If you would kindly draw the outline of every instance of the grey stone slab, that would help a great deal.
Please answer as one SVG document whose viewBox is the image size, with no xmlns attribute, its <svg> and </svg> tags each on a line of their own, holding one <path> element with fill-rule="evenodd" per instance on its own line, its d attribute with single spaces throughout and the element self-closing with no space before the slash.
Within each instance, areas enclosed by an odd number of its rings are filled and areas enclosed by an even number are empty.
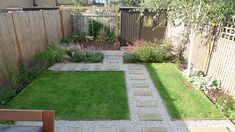
<svg viewBox="0 0 235 132">
<path fill-rule="evenodd" d="M 149 88 L 149 85 L 146 83 L 133 83 L 131 84 L 132 88 Z"/>
<path fill-rule="evenodd" d="M 83 132 L 82 129 L 82 128 L 77 127 L 73 127 L 69 129 L 69 132 Z"/>
<path fill-rule="evenodd" d="M 130 70 L 143 70 L 144 68 L 144 66 L 138 65 L 129 65 L 128 68 Z"/>
<path fill-rule="evenodd" d="M 69 70 L 76 70 L 77 66 L 77 64 L 68 64 L 66 68 Z"/>
<path fill-rule="evenodd" d="M 132 128 L 130 127 L 123 127 L 125 128 L 120 128 L 120 131 L 118 132 L 133 132 Z"/>
<path fill-rule="evenodd" d="M 108 128 L 97 128 L 96 127 L 95 132 L 111 132 L 112 130 Z"/>
<path fill-rule="evenodd" d="M 136 106 L 139 107 L 156 107 L 157 105 L 155 100 L 142 100 L 138 99 L 137 101 L 136 99 Z"/>
<path fill-rule="evenodd" d="M 229 132 L 229 131 L 226 127 L 222 127 L 218 126 L 219 127 L 215 126 L 190 126 L 186 128 L 189 130 L 187 131 L 192 132 Z"/>
<path fill-rule="evenodd" d="M 146 88 L 147 89 L 139 89 L 134 91 L 134 95 L 137 96 L 152 96 L 152 91 L 151 90 Z"/>
<path fill-rule="evenodd" d="M 142 132 L 167 132 L 167 129 L 163 127 L 144 127 L 146 128 L 142 128 Z"/>
<path fill-rule="evenodd" d="M 137 71 L 129 71 L 129 74 L 134 75 L 144 75 L 145 73 L 146 72 L 139 70 L 135 70 Z"/>
<path fill-rule="evenodd" d="M 114 65 L 106 65 L 105 68 L 107 70 L 119 70 L 119 65 L 112 64 Z"/>
<path fill-rule="evenodd" d="M 163 120 L 161 115 L 158 113 L 139 113 L 139 117 L 140 121 L 162 121 Z"/>
<path fill-rule="evenodd" d="M 146 80 L 146 76 L 140 75 L 133 75 L 135 76 L 131 76 L 130 79 L 133 80 L 138 80 L 136 81 L 141 80 Z"/>
</svg>

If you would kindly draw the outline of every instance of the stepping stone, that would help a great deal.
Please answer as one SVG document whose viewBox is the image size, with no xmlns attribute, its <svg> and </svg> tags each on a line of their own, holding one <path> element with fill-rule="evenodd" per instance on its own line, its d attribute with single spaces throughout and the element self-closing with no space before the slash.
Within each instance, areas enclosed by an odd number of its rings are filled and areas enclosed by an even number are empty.
<svg viewBox="0 0 235 132">
<path fill-rule="evenodd" d="M 152 91 L 151 90 L 146 88 L 147 89 L 143 89 L 135 90 L 134 93 L 135 96 L 152 96 Z"/>
<path fill-rule="evenodd" d="M 140 74 L 144 74 L 146 72 L 142 71 L 138 71 L 140 70 L 136 71 L 130 71 L 129 74 L 135 74 L 139 75 Z"/>
<path fill-rule="evenodd" d="M 167 132 L 167 129 L 163 127 L 145 127 L 147 128 L 142 128 L 142 132 Z"/>
<path fill-rule="evenodd" d="M 131 84 L 133 88 L 149 88 L 149 85 L 146 83 L 133 83 Z"/>
<path fill-rule="evenodd" d="M 123 127 L 125 128 L 120 128 L 120 131 L 118 132 L 132 132 L 132 128 L 130 127 Z"/>
<path fill-rule="evenodd" d="M 143 66 L 133 65 L 129 65 L 128 68 L 130 70 L 143 70 Z"/>
<path fill-rule="evenodd" d="M 113 60 L 111 61 L 112 60 L 107 60 L 106 63 L 117 64 L 120 62 L 118 61 Z"/>
<path fill-rule="evenodd" d="M 102 66 L 100 65 L 98 65 L 93 69 L 98 70 L 102 70 Z"/>
<path fill-rule="evenodd" d="M 156 107 L 156 101 L 154 100 L 137 100 L 136 102 L 136 106 L 139 107 Z"/>
<path fill-rule="evenodd" d="M 96 128 L 95 132 L 110 132 L 110 129 L 106 128 Z"/>
<path fill-rule="evenodd" d="M 105 68 L 107 70 L 119 70 L 119 65 L 106 65 Z"/>
<path fill-rule="evenodd" d="M 187 127 L 188 131 L 191 132 L 229 132 L 229 130 L 225 127 L 220 127 L 214 126 L 216 127 L 204 126 L 190 126 L 192 127 Z"/>
<path fill-rule="evenodd" d="M 131 76 L 130 79 L 133 80 L 146 80 L 146 78 L 147 77 L 143 76 L 137 75 L 139 76 Z"/>
<path fill-rule="evenodd" d="M 74 127 L 70 128 L 69 132 L 82 132 L 82 129 L 78 127 Z"/>
<path fill-rule="evenodd" d="M 140 121 L 162 121 L 163 120 L 160 114 L 156 113 L 139 113 L 139 117 Z"/>
</svg>

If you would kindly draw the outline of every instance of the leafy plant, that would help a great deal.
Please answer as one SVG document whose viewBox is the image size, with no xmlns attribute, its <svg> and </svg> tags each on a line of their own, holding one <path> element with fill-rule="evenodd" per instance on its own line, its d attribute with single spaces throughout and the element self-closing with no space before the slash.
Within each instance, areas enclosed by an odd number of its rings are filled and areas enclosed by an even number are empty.
<svg viewBox="0 0 235 132">
<path fill-rule="evenodd" d="M 93 39 L 96 39 L 100 31 L 100 30 L 103 26 L 104 25 L 100 22 L 95 20 L 90 20 L 89 23 L 89 34 L 95 38 Z"/>
<path fill-rule="evenodd" d="M 203 74 L 204 73 L 195 69 L 194 68 L 191 72 L 191 75 L 190 73 L 189 79 L 195 86 L 206 94 L 207 94 L 209 90 L 216 89 L 221 89 L 221 81 L 217 80 L 216 79 L 212 77 L 208 77 Z"/>
<path fill-rule="evenodd" d="M 102 61 L 104 57 L 104 55 L 102 53 L 98 52 L 86 52 L 86 54 L 84 60 L 86 62 L 90 62 L 95 63 L 102 62 Z"/>
<path fill-rule="evenodd" d="M 77 52 L 74 52 L 73 56 L 72 56 L 74 61 L 77 62 L 81 62 L 84 58 L 84 53 L 80 51 L 75 51 Z"/>
<path fill-rule="evenodd" d="M 123 55 L 123 59 L 125 63 L 135 63 L 139 62 L 139 60 L 137 56 L 135 54 L 131 53 L 126 53 Z"/>
<path fill-rule="evenodd" d="M 14 96 L 15 98 L 16 93 L 15 90 L 14 90 L 11 88 L 5 88 L 1 90 L 0 91 L 0 109 L 2 105 L 3 106 L 7 104 L 5 103 L 8 103 Z"/>
</svg>

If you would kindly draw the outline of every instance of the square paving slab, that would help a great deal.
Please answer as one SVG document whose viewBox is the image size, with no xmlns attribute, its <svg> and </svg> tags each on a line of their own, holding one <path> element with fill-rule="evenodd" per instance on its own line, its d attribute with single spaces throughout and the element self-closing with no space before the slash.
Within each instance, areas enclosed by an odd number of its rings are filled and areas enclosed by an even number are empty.
<svg viewBox="0 0 235 132">
<path fill-rule="evenodd" d="M 160 114 L 158 113 L 139 113 L 139 117 L 140 121 L 162 121 L 163 120 Z"/>
<path fill-rule="evenodd" d="M 156 106 L 156 101 L 154 100 L 142 100 L 138 99 L 136 102 L 136 106 L 139 107 L 156 107 L 157 105 Z"/>
<path fill-rule="evenodd" d="M 69 132 L 83 132 L 81 128 L 77 127 L 73 127 L 69 129 Z"/>
<path fill-rule="evenodd" d="M 133 132 L 131 127 L 127 127 L 123 128 L 120 128 L 120 131 L 118 132 Z"/>
<path fill-rule="evenodd" d="M 152 91 L 150 89 L 146 88 L 147 89 L 139 89 L 134 91 L 134 95 L 137 96 L 152 96 Z"/>
<path fill-rule="evenodd" d="M 163 127 L 145 127 L 147 128 L 142 128 L 142 132 L 167 132 L 167 129 Z"/>
</svg>

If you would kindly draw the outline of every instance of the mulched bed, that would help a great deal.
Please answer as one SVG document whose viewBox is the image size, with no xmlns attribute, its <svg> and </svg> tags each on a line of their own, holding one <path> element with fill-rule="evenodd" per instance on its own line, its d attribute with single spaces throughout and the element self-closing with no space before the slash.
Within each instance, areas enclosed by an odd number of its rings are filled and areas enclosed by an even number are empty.
<svg viewBox="0 0 235 132">
<path fill-rule="evenodd" d="M 92 42 L 86 42 L 81 44 L 86 48 L 90 46 L 94 46 L 96 50 L 120 50 L 120 47 L 116 47 L 112 44 L 114 43 L 108 42 L 102 42 L 90 41 Z"/>
</svg>

